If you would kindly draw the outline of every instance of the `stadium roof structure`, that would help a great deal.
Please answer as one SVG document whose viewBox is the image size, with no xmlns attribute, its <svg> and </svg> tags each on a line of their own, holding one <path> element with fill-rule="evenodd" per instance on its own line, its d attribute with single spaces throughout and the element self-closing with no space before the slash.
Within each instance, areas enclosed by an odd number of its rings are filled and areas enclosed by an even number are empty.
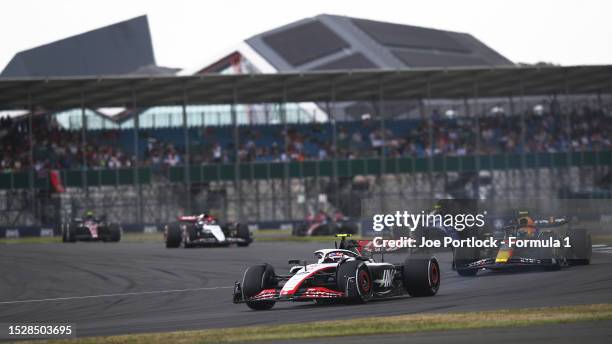
<svg viewBox="0 0 612 344">
<path fill-rule="evenodd" d="M 507 66 L 513 63 L 469 34 L 341 16 L 323 14 L 312 18 L 307 18 L 255 36 L 246 41 L 280 71 L 298 70 L 314 70 L 410 68 L 473 66 Z"/>
<path fill-rule="evenodd" d="M 177 69 L 161 67 L 156 65 L 147 17 L 141 16 L 135 18 L 90 31 L 17 53 L 1 73 L 0 78 L 15 77 L 46 77 L 92 75 L 118 75 L 125 74 L 148 75 L 152 74 L 167 75 L 176 73 Z"/>
<path fill-rule="evenodd" d="M 514 63 L 469 34 L 400 24 L 368 20 L 343 16 L 322 14 L 317 16 L 300 20 L 251 37 L 233 54 L 228 54 L 216 62 L 198 71 L 198 73 L 216 73 L 236 63 L 235 53 L 239 53 L 256 65 L 261 73 L 282 72 L 371 69 L 396 69 L 479 66 L 483 67 L 500 66 L 512 66 Z M 257 61 L 265 61 L 264 65 L 258 65 Z"/>
<path fill-rule="evenodd" d="M 524 95 L 581 94 L 612 93 L 612 65 L 593 66 L 477 68 L 447 68 L 396 70 L 373 70 L 236 75 L 144 76 L 28 78 L 0 78 L 0 110 L 13 110 L 39 107 L 46 110 L 60 110 L 85 106 L 92 108 L 105 107 L 146 107 L 184 104 L 217 104 L 287 102 L 370 101 L 382 98 L 386 100 L 401 100 L 427 98 L 436 99 L 503 97 Z"/>
</svg>

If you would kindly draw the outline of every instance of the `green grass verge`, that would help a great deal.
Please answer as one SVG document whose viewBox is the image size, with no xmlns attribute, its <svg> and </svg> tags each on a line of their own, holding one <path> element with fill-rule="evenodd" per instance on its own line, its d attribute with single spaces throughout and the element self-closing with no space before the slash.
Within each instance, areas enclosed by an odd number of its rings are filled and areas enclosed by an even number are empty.
<svg viewBox="0 0 612 344">
<path fill-rule="evenodd" d="M 612 245 L 612 235 L 605 235 L 599 234 L 596 234 L 592 235 L 592 243 L 595 244 Z"/>
<path fill-rule="evenodd" d="M 257 230 L 253 232 L 253 236 L 256 241 L 265 242 L 283 241 L 306 242 L 324 242 L 328 243 L 338 239 L 334 235 L 324 236 L 304 236 L 306 237 L 293 236 L 290 229 L 270 230 L 264 230 Z M 355 235 L 350 238 L 357 240 L 361 239 L 361 235 Z"/>
<path fill-rule="evenodd" d="M 19 238 L 0 238 L 0 244 L 39 244 L 60 243 L 61 241 L 61 237 L 21 237 Z"/>
<path fill-rule="evenodd" d="M 333 236 L 323 236 L 301 237 L 292 236 L 290 230 L 255 230 L 252 237 L 259 242 L 281 242 L 285 241 L 298 242 L 317 242 L 328 243 L 338 239 Z M 38 244 L 61 243 L 61 237 L 34 237 L 10 238 L 0 238 L 0 244 Z M 122 238 L 122 242 L 130 242 L 134 243 L 141 242 L 162 242 L 163 238 L 162 233 L 125 233 Z M 592 235 L 593 244 L 599 244 L 612 245 L 612 235 Z M 351 238 L 357 240 L 363 237 L 356 235 Z"/>
<path fill-rule="evenodd" d="M 297 339 L 386 334 L 396 334 L 429 331 L 476 329 L 498 327 L 511 327 L 567 323 L 571 322 L 608 320 L 612 319 L 612 304 L 586 305 L 520 309 L 477 312 L 433 314 L 421 314 L 379 317 L 372 317 L 347 320 L 325 321 L 296 324 L 242 327 L 193 331 L 82 338 L 78 339 L 79 343 L 90 344 L 98 343 L 107 344 L 146 344 L 176 343 L 183 344 L 200 343 L 230 343 L 277 340 L 287 341 Z M 72 340 L 56 340 L 45 343 L 70 343 Z"/>
<path fill-rule="evenodd" d="M 290 230 L 267 230 L 257 230 L 253 231 L 253 237 L 255 241 L 262 242 L 288 241 L 307 242 L 331 242 L 337 239 L 333 236 L 299 237 L 292 236 Z M 55 237 L 32 237 L 10 238 L 0 238 L 0 244 L 38 244 L 61 243 L 61 237 L 57 236 Z M 159 233 L 125 233 L 122 238 L 121 242 L 129 242 L 133 243 L 144 242 L 163 242 L 163 235 L 160 231 Z M 354 236 L 353 239 L 359 239 L 361 236 Z"/>
<path fill-rule="evenodd" d="M 32 237 L 10 238 L 4 238 L 0 239 L 0 244 L 42 244 L 61 243 L 62 241 L 60 236 L 53 237 Z M 125 233 L 122 237 L 121 242 L 154 242 L 156 241 L 161 243 L 163 240 L 163 233 Z"/>
</svg>

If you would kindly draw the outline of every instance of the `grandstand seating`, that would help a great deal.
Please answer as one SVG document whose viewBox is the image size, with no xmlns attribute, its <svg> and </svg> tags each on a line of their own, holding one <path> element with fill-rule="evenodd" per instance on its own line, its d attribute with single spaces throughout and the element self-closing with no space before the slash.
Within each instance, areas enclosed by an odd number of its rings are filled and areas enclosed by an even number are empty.
<svg viewBox="0 0 612 344">
<path fill-rule="evenodd" d="M 570 151 L 587 151 L 609 150 L 612 146 L 610 135 L 612 131 L 612 118 L 598 111 L 590 111 L 583 114 L 566 117 L 547 114 L 525 116 L 525 145 L 522 144 L 520 116 L 492 116 L 477 118 L 434 118 L 431 133 L 433 140 L 430 145 L 428 121 L 420 119 L 388 120 L 385 125 L 386 144 L 382 143 L 381 121 L 370 120 L 339 122 L 337 127 L 338 159 L 350 159 L 376 157 L 383 153 L 389 157 L 458 156 L 480 154 L 521 153 L 553 153 Z M 285 134 L 283 124 L 239 126 L 239 154 L 240 162 L 326 159 L 333 156 L 333 129 L 330 123 L 291 124 Z M 48 168 L 69 169 L 79 167 L 83 161 L 80 132 L 61 129 L 39 118 L 34 126 L 35 160 L 37 170 Z M 134 131 L 129 129 L 89 130 L 87 134 L 86 163 L 92 168 L 119 168 L 132 166 L 134 150 Z M 138 154 L 141 165 L 167 165 L 174 166 L 182 164 L 185 150 L 185 134 L 182 127 L 142 129 L 138 133 Z M 234 132 L 232 126 L 210 126 L 188 128 L 191 158 L 193 164 L 235 161 Z M 27 150 L 28 142 L 22 125 L 5 124 L 0 161 L 3 171 L 27 170 L 29 160 Z M 223 155 L 216 160 L 212 150 L 218 146 Z M 170 155 L 177 155 L 177 159 L 167 160 Z M 286 142 L 289 155 L 284 155 Z M 480 133 L 476 128 L 479 121 Z M 571 129 L 571 139 L 567 134 Z"/>
</svg>

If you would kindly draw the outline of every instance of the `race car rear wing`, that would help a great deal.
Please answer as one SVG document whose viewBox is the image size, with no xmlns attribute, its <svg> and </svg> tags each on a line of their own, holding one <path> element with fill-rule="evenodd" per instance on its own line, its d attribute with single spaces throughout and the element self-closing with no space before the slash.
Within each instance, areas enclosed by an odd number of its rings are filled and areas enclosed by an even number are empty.
<svg viewBox="0 0 612 344">
<path fill-rule="evenodd" d="M 178 216 L 178 221 L 183 222 L 196 222 L 198 217 L 196 216 Z"/>
</svg>

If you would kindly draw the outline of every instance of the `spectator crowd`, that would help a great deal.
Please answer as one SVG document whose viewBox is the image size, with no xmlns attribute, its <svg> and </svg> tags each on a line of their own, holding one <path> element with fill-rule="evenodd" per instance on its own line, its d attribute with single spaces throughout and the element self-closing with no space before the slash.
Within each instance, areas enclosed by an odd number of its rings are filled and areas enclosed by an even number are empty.
<svg viewBox="0 0 612 344">
<path fill-rule="evenodd" d="M 483 117 L 448 118 L 434 115 L 431 120 L 423 119 L 387 120 L 383 130 L 380 121 L 369 119 L 338 123 L 335 137 L 330 123 L 319 123 L 292 125 L 286 129 L 281 125 L 239 127 L 238 150 L 235 149 L 234 130 L 230 127 L 190 128 L 190 163 L 197 164 L 229 163 L 238 159 L 242 162 L 322 160 L 332 158 L 336 152 L 342 160 L 385 155 L 389 157 L 423 157 L 439 155 L 458 156 L 466 155 L 532 152 L 551 152 L 612 150 L 612 117 L 599 110 L 584 109 L 578 113 L 568 116 L 552 114 L 531 114 L 524 117 L 506 115 L 502 113 Z M 88 130 L 84 143 L 82 132 L 62 128 L 51 116 L 35 115 L 33 122 L 33 158 L 35 170 L 91 168 L 95 169 L 132 167 L 134 163 L 133 134 L 130 130 Z M 160 168 L 180 165 L 185 161 L 184 134 L 176 127 L 175 134 L 161 135 L 162 129 L 143 130 L 139 135 L 139 165 Z M 27 170 L 30 166 L 30 145 L 28 131 L 28 121 L 23 119 L 0 118 L 0 170 L 6 172 Z"/>
</svg>

